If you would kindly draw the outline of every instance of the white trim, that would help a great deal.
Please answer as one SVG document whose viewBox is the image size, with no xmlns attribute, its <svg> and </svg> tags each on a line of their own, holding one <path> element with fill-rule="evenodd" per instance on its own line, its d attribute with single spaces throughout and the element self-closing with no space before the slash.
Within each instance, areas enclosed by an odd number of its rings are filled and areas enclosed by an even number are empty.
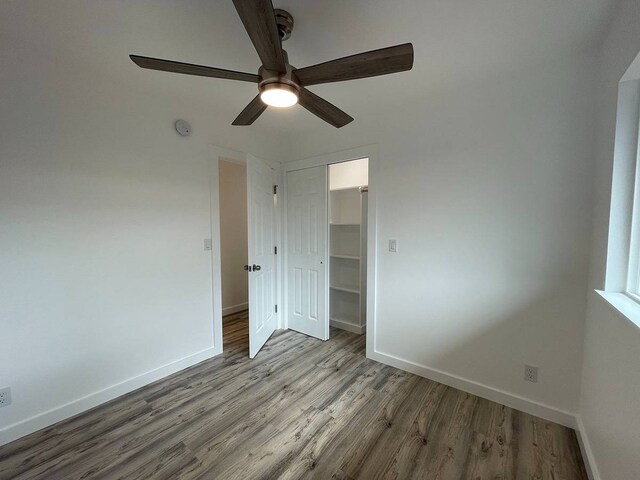
<svg viewBox="0 0 640 480">
<path fill-rule="evenodd" d="M 354 333 L 359 334 L 365 333 L 366 329 L 366 325 L 359 326 L 343 321 L 335 319 L 330 319 L 330 326 Z"/>
<path fill-rule="evenodd" d="M 556 423 L 575 429 L 577 425 L 575 414 L 565 411 L 516 395 L 464 378 L 438 370 L 434 369 L 378 351 L 373 351 L 368 357 L 379 362 L 398 368 L 472 394 Z"/>
<path fill-rule="evenodd" d="M 241 152 L 213 145 L 209 145 L 210 203 L 211 227 L 212 248 L 211 255 L 212 294 L 213 302 L 213 326 L 214 346 L 221 354 L 223 349 L 222 310 L 222 282 L 221 259 L 220 222 L 219 197 L 219 159 L 222 158 L 239 163 L 246 164 L 246 154 Z"/>
<path fill-rule="evenodd" d="M 282 212 L 281 231 L 281 242 L 279 242 L 279 253 L 282 276 L 279 278 L 283 279 L 278 284 L 281 291 L 281 301 L 279 311 L 282 312 L 280 328 L 285 329 L 289 329 L 288 318 L 288 302 L 289 298 L 288 285 L 288 237 L 287 235 L 288 223 L 287 200 L 288 202 L 287 181 L 287 171 L 283 164 L 279 185 L 279 189 L 281 193 L 276 197 Z"/>
<path fill-rule="evenodd" d="M 376 155 L 378 149 L 376 144 L 368 145 L 315 156 L 285 163 L 283 165 L 285 172 L 339 163 L 365 158 L 369 158 Z M 371 185 L 371 173 L 369 173 L 369 185 Z M 368 169 L 371 170 L 370 164 Z"/>
<path fill-rule="evenodd" d="M 365 150 L 369 159 L 368 166 L 367 222 L 367 265 L 366 306 L 366 351 L 367 357 L 371 358 L 376 349 L 377 329 L 377 263 L 378 243 L 377 220 L 378 162 L 378 145 L 367 147 L 361 149 Z"/>
<path fill-rule="evenodd" d="M 165 365 L 131 378 L 68 403 L 54 408 L 8 426 L 0 430 L 0 446 L 83 412 L 175 373 L 211 358 L 218 354 L 215 348 L 208 348 L 201 351 L 169 363 Z"/>
<path fill-rule="evenodd" d="M 640 304 L 636 300 L 626 293 L 610 292 L 595 290 L 605 301 L 608 305 L 612 307 L 616 314 L 632 323 L 637 327 L 640 327 Z"/>
<path fill-rule="evenodd" d="M 276 217 L 275 232 L 275 243 L 278 249 L 276 257 L 276 302 L 279 307 L 277 314 L 278 329 L 284 329 L 284 306 L 286 301 L 284 297 L 286 289 L 284 283 L 284 271 L 285 266 L 284 261 L 285 253 L 284 238 L 285 232 L 284 228 L 285 218 L 285 214 L 284 177 L 284 169 L 280 163 L 274 168 L 277 188 L 276 199 L 276 209 L 275 213 Z"/>
<path fill-rule="evenodd" d="M 589 480 L 601 480 L 601 477 L 597 467 L 594 455 L 588 437 L 585 426 L 580 415 L 576 415 L 575 418 L 577 427 L 576 429 L 578 442 Z"/>
<path fill-rule="evenodd" d="M 223 317 L 229 315 L 249 309 L 248 308 L 248 302 L 244 302 L 244 303 L 222 308 L 222 315 Z"/>
<path fill-rule="evenodd" d="M 324 184 L 325 200 L 325 213 L 324 224 L 325 242 L 324 262 L 325 266 L 324 285 L 324 303 L 325 315 L 328 321 L 324 323 L 324 340 L 329 340 L 330 336 L 330 274 L 331 276 L 330 265 L 330 229 L 329 222 L 330 208 L 329 185 L 329 166 L 325 164 L 324 169 L 325 186 Z"/>
</svg>

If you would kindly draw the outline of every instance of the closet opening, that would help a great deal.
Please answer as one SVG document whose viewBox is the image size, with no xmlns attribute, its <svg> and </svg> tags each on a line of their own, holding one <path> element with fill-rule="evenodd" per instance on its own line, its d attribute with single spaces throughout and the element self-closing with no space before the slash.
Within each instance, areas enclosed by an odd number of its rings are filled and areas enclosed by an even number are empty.
<svg viewBox="0 0 640 480">
<path fill-rule="evenodd" d="M 367 232 L 368 170 L 368 157 L 329 165 L 328 193 L 329 247 L 329 312 L 330 326 L 362 335 L 366 332 Z"/>
<path fill-rule="evenodd" d="M 218 167 L 219 181 L 220 243 L 220 253 L 222 301 L 222 313 L 223 347 L 225 351 L 249 350 L 249 310 L 248 275 L 244 268 L 248 263 L 248 227 L 247 204 L 247 167 L 245 163 L 230 159 L 224 159 L 220 158 Z"/>
</svg>

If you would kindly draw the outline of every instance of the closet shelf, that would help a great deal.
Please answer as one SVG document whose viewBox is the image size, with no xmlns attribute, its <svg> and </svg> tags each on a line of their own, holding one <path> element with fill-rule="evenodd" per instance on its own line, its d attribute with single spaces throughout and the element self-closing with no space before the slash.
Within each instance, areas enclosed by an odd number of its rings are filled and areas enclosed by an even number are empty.
<svg viewBox="0 0 640 480">
<path fill-rule="evenodd" d="M 345 259 L 352 260 L 360 260 L 360 256 L 348 255 L 330 254 L 330 257 L 333 258 Z"/>
<path fill-rule="evenodd" d="M 367 186 L 348 186 L 350 187 L 332 188 L 330 189 L 330 193 L 334 192 L 349 191 L 349 190 L 354 191 L 360 192 L 361 188 L 365 188 Z"/>
<path fill-rule="evenodd" d="M 359 226 L 362 224 L 358 223 L 330 223 L 331 226 Z"/>
<path fill-rule="evenodd" d="M 344 285 L 330 285 L 331 289 L 349 293 L 356 294 L 360 295 L 360 291 L 358 286 Z"/>
</svg>

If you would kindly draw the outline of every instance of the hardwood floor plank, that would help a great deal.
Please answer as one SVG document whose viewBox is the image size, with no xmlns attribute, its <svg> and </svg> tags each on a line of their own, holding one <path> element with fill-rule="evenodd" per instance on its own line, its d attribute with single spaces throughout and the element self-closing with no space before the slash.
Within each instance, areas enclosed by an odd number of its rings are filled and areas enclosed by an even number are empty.
<svg viewBox="0 0 640 480">
<path fill-rule="evenodd" d="M 195 416 L 183 413 L 180 425 L 172 427 L 169 435 L 164 431 L 150 433 L 146 438 L 145 444 L 151 444 L 155 450 L 179 438 L 183 438 L 190 448 L 194 449 L 198 447 L 197 442 L 224 433 L 234 425 L 245 417 L 246 412 L 250 412 L 274 396 L 282 396 L 282 402 L 296 394 L 292 386 L 298 381 L 311 380 L 317 384 L 323 377 L 312 372 L 318 368 L 313 362 L 322 356 L 320 351 L 305 355 L 304 362 L 298 362 L 295 354 L 289 361 L 286 354 L 281 355 L 277 360 L 282 362 L 282 365 L 271 365 L 272 360 L 264 364 L 270 371 L 261 373 L 265 379 L 272 374 L 272 368 L 282 374 L 267 383 L 258 379 L 253 371 L 253 378 L 236 377 L 236 381 L 226 384 L 224 396 L 219 390 L 217 400 L 208 404 L 206 412 L 200 412 L 201 408 L 197 407 Z M 136 446 L 129 449 L 127 456 L 118 458 L 117 463 L 139 461 L 144 455 L 144 450 Z M 330 371 L 335 371 L 337 363 L 342 363 L 339 355 L 331 355 Z M 363 357 L 358 357 L 348 352 L 343 352 L 353 360 L 360 362 L 364 361 Z M 190 410 L 201 404 L 200 394 L 196 404 Z M 154 412 L 164 412 L 160 407 L 154 407 Z M 302 392 L 316 391 L 308 388 Z"/>
<path fill-rule="evenodd" d="M 192 450 L 199 454 L 205 449 L 210 452 L 212 448 L 210 444 L 221 436 L 227 437 L 229 430 L 235 427 L 241 430 L 258 429 L 272 421 L 283 422 L 283 412 L 288 408 L 307 409 L 317 397 L 331 390 L 340 372 L 334 369 L 320 369 L 311 362 L 298 365 L 296 373 L 281 380 L 280 387 L 274 389 L 272 384 L 263 385 L 265 392 L 272 392 L 276 395 L 260 394 L 251 399 L 252 407 L 241 404 L 221 422 L 214 425 L 205 426 L 198 435 L 191 435 L 185 441 Z M 349 367 L 353 364 L 362 362 L 361 357 L 351 356 L 343 359 Z"/>
<path fill-rule="evenodd" d="M 399 440 L 395 452 L 386 456 L 386 465 L 381 467 L 375 478 L 389 478 L 393 479 L 404 478 L 410 478 L 417 467 L 417 460 L 425 454 L 432 422 L 435 417 L 449 387 L 436 383 L 426 396 L 413 423 L 407 430 L 403 439 Z"/>
<path fill-rule="evenodd" d="M 453 419 L 459 391 L 443 385 L 439 384 L 436 388 L 430 392 L 418 413 L 414 423 L 407 433 L 392 461 L 387 466 L 386 470 L 380 473 L 379 478 L 419 478 L 427 474 L 426 465 L 434 456 L 438 447 L 438 443 L 445 435 Z"/>
<path fill-rule="evenodd" d="M 331 419 L 328 414 L 312 408 L 308 410 L 300 410 L 291 422 L 284 426 L 278 426 L 274 424 L 257 432 L 245 448 L 235 450 L 215 464 L 213 469 L 200 478 L 250 479 L 269 479 L 278 478 L 278 472 L 308 444 L 319 430 Z M 244 465 L 244 469 L 238 469 L 237 465 Z"/>
<path fill-rule="evenodd" d="M 141 480 L 151 479 L 156 480 L 172 480 L 180 472 L 197 463 L 197 459 L 181 441 L 172 446 L 161 451 L 158 456 L 154 456 L 150 459 L 146 457 L 146 462 L 134 465 L 130 463 L 126 463 L 120 464 L 116 467 L 99 473 L 95 476 L 96 479 Z"/>
<path fill-rule="evenodd" d="M 458 396 L 455 410 L 447 428 L 442 436 L 434 443 L 436 447 L 433 456 L 423 464 L 422 471 L 429 472 L 435 478 L 461 478 L 466 459 L 472 432 L 468 427 L 478 398 L 464 392 L 458 392 Z"/>
<path fill-rule="evenodd" d="M 0 447 L 0 480 L 11 479 L 160 479 L 183 480 L 208 479 L 312 478 L 357 479 L 544 479 L 583 480 L 587 479 L 575 431 L 365 358 L 365 336 L 330 328 L 331 340 L 323 342 L 292 331 L 277 331 L 253 360 L 248 359 L 248 312 L 239 312 L 224 318 L 224 353 L 70 419 Z"/>
<path fill-rule="evenodd" d="M 350 476 L 357 478 L 373 478 L 385 467 L 387 457 L 392 457 L 418 415 L 419 409 L 432 389 L 436 386 L 435 382 L 415 377 L 406 381 L 402 387 L 398 389 L 394 395 L 388 395 L 389 401 L 383 409 L 383 414 L 378 419 L 374 428 L 370 429 L 366 437 L 369 441 L 360 441 L 358 449 L 353 451 L 341 467 L 341 471 Z M 377 428 L 377 434 L 370 433 Z"/>
<path fill-rule="evenodd" d="M 313 442 L 307 445 L 305 454 L 300 454 L 297 461 L 290 464 L 291 473 L 283 472 L 283 476 L 295 478 L 295 473 L 300 471 L 304 472 L 300 478 L 330 478 L 337 469 L 342 461 L 349 456 L 351 450 L 357 443 L 362 435 L 367 429 L 369 423 L 382 414 L 384 405 L 389 400 L 373 390 L 366 390 L 357 397 L 357 404 L 361 407 L 348 412 L 351 414 L 330 419 L 325 426 L 324 434 L 319 433 Z"/>
<path fill-rule="evenodd" d="M 383 398 L 376 390 L 366 388 L 352 398 L 350 403 L 344 405 L 340 415 L 332 415 L 326 424 L 295 458 L 288 465 L 280 474 L 280 480 L 297 479 L 328 478 L 328 475 L 340 465 L 344 454 L 340 452 L 340 447 L 334 440 L 340 436 L 346 436 L 348 420 L 362 411 L 373 410 L 381 406 Z"/>
<path fill-rule="evenodd" d="M 281 387 L 298 378 L 309 376 L 314 367 L 313 363 L 309 360 L 302 365 L 293 358 L 287 360 L 287 354 L 277 359 L 283 364 L 275 367 L 269 363 L 265 364 L 271 368 L 278 368 L 283 375 L 268 383 L 257 381 L 255 377 L 251 380 L 249 376 L 240 376 L 236 378 L 237 382 L 232 382 L 225 384 L 224 392 L 217 391 L 217 402 L 207 395 L 197 395 L 190 399 L 179 409 L 164 410 L 158 407 L 154 408 L 155 420 L 151 425 L 138 429 L 135 434 L 126 439 L 118 439 L 110 446 L 110 450 L 118 452 L 116 456 L 109 455 L 107 451 L 99 453 L 100 463 L 93 459 L 97 473 L 107 471 L 113 464 L 140 462 L 150 448 L 156 450 L 165 448 L 173 443 L 176 438 L 187 438 L 198 436 L 203 431 L 206 436 L 227 428 L 270 395 L 277 395 Z M 76 470 L 81 463 L 75 462 L 53 471 L 58 475 L 68 475 L 71 468 Z M 270 376 L 271 372 L 260 372 L 266 377 Z M 314 359 L 317 353 L 308 357 Z"/>
<path fill-rule="evenodd" d="M 517 435 L 514 435 L 513 426 L 515 411 L 509 408 L 484 399 L 479 399 L 476 408 L 476 413 L 472 422 L 472 433 L 465 463 L 463 469 L 464 475 L 470 478 L 486 478 L 492 475 L 504 478 L 516 478 L 515 462 L 518 452 Z"/>
<path fill-rule="evenodd" d="M 13 478 L 26 471 L 48 460 L 55 461 L 64 454 L 75 454 L 83 444 L 86 449 L 92 449 L 92 440 L 98 437 L 119 429 L 141 416 L 150 414 L 151 409 L 145 401 L 138 401 L 121 405 L 111 403 L 75 417 L 42 431 L 42 439 L 38 442 L 34 442 L 35 437 L 29 436 L 8 445 L 5 452 L 4 447 L 0 447 L 4 458 L 0 458 L 0 479 L 7 478 Z"/>
</svg>

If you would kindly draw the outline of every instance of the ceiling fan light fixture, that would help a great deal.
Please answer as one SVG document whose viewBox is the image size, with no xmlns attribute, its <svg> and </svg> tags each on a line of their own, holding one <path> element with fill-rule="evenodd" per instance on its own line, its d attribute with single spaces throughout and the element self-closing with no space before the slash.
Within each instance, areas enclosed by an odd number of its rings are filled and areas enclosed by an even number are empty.
<svg viewBox="0 0 640 480">
<path fill-rule="evenodd" d="M 260 98 L 265 104 L 273 107 L 282 108 L 290 107 L 298 103 L 298 93 L 295 87 L 282 83 L 271 83 L 261 87 Z"/>
<path fill-rule="evenodd" d="M 234 80 L 258 84 L 258 94 L 249 102 L 231 124 L 238 126 L 252 125 L 269 106 L 284 109 L 298 103 L 314 115 L 339 129 L 353 121 L 352 117 L 328 101 L 308 90 L 309 86 L 373 77 L 411 70 L 414 62 L 413 44 L 407 43 L 360 53 L 301 68 L 295 68 L 289 63 L 288 54 L 282 47 L 282 42 L 290 37 L 294 24 L 291 14 L 283 10 L 273 8 L 272 0 L 232 0 L 241 21 L 262 63 L 257 74 L 136 55 L 130 55 L 131 60 L 141 68 L 187 75 Z"/>
</svg>

